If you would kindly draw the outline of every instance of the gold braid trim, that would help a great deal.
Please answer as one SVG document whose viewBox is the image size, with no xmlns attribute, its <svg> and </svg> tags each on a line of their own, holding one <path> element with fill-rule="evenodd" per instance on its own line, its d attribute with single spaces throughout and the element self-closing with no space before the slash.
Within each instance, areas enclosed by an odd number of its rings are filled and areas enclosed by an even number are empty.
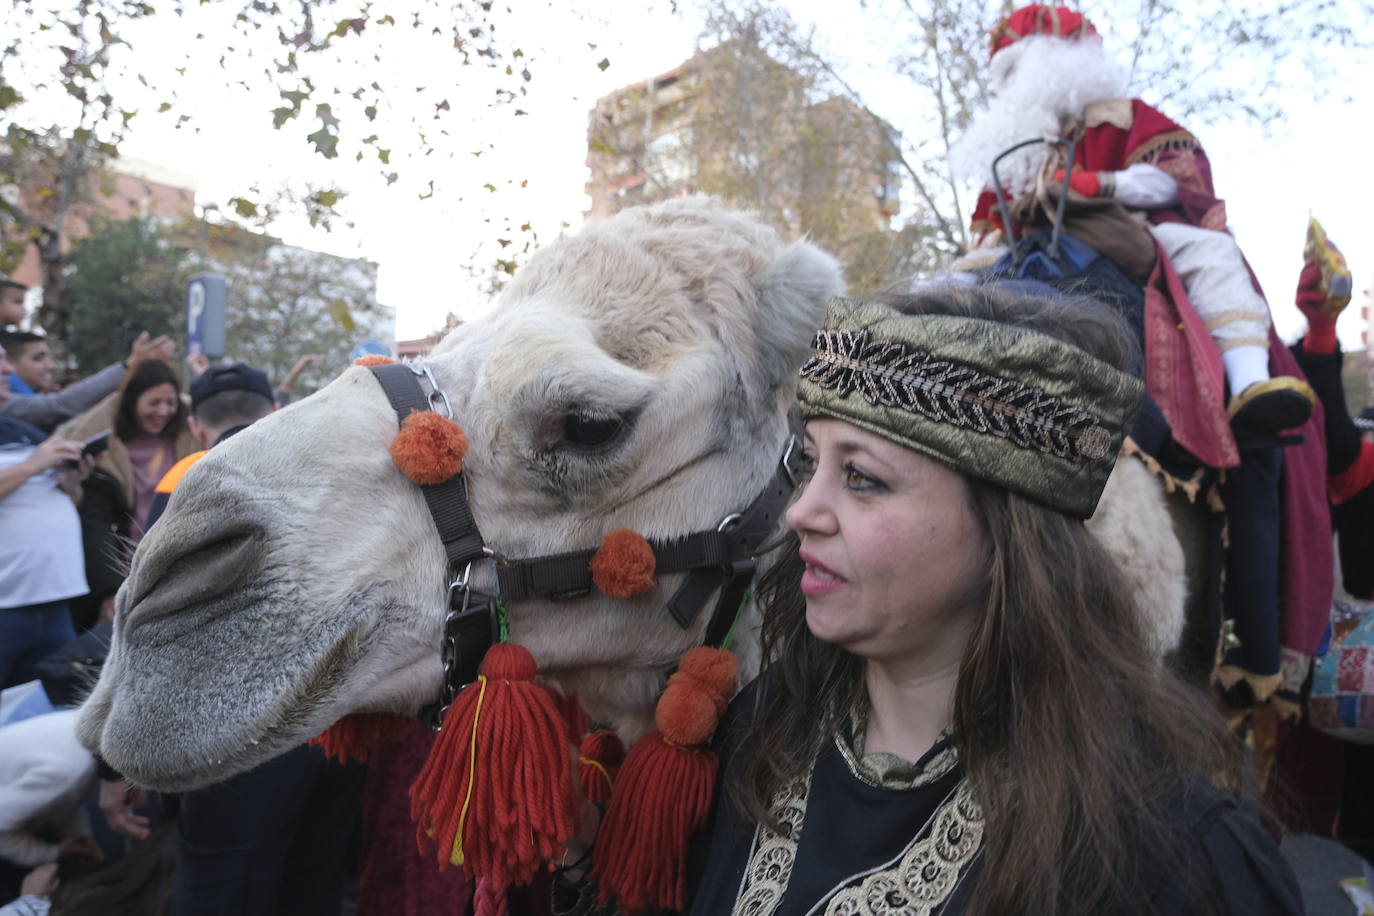
<svg viewBox="0 0 1374 916">
<path fill-rule="evenodd" d="M 1216 670 L 1215 678 L 1227 691 L 1243 680 L 1249 686 L 1257 704 L 1269 701 L 1275 692 L 1282 684 L 1281 672 L 1270 675 L 1259 675 L 1234 665 L 1222 665 Z"/>
<path fill-rule="evenodd" d="M 1166 152 L 1183 152 L 1196 153 L 1201 151 L 1202 145 L 1189 131 L 1179 129 L 1154 136 L 1145 141 L 1128 155 L 1125 165 L 1129 166 L 1140 162 L 1153 163 Z"/>
<path fill-rule="evenodd" d="M 1207 468 L 1199 468 L 1189 480 L 1180 479 L 1168 472 L 1154 457 L 1144 451 L 1128 436 L 1123 440 L 1122 455 L 1135 457 L 1141 461 L 1152 475 L 1162 480 L 1167 493 L 1182 492 L 1190 504 L 1196 503 Z M 1209 502 L 1209 507 L 1216 511 L 1220 511 Z"/>
</svg>

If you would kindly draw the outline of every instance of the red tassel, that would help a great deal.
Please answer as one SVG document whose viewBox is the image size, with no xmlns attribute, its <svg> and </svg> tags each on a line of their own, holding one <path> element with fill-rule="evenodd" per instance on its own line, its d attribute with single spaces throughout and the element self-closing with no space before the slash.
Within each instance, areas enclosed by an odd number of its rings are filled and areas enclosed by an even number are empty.
<svg viewBox="0 0 1374 916">
<path fill-rule="evenodd" d="M 407 724 L 406 717 L 383 713 L 349 714 L 336 722 L 322 733 L 309 741 L 311 745 L 322 748 L 327 758 L 343 762 L 351 760 L 366 761 L 372 750 L 396 737 Z"/>
<path fill-rule="evenodd" d="M 625 749 L 618 736 L 612 731 L 603 729 L 593 732 L 582 740 L 579 750 L 580 773 L 579 777 L 580 787 L 586 800 L 594 804 L 603 805 L 609 801 L 616 774 L 625 757 Z"/>
<path fill-rule="evenodd" d="M 428 836 L 436 840 L 439 866 L 462 865 L 470 876 L 496 889 L 530 882 L 540 868 L 561 856 L 577 825 L 577 805 L 572 784 L 565 726 L 549 692 L 533 682 L 537 667 L 529 651 L 515 644 L 496 644 L 486 653 L 480 679 L 462 690 L 446 714 L 441 731 L 411 791 L 411 812 L 422 853 Z"/>
<path fill-rule="evenodd" d="M 701 647 L 686 652 L 658 704 L 655 716 L 660 731 L 648 734 L 633 745 L 617 776 L 608 808 L 598 834 L 592 876 L 598 883 L 601 903 L 615 902 L 626 911 L 665 909 L 679 911 L 686 907 L 685 878 L 688 843 L 709 814 L 719 760 L 707 744 L 738 682 L 734 657 L 724 650 Z"/>
</svg>

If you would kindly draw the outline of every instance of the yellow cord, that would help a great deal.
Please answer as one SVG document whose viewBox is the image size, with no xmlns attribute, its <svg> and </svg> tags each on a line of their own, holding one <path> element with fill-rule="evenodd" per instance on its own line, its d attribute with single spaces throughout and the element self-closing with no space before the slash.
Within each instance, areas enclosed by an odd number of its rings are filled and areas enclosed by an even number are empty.
<svg viewBox="0 0 1374 916">
<path fill-rule="evenodd" d="M 473 720 L 469 764 L 469 773 L 466 794 L 460 814 L 460 820 L 454 840 L 450 858 L 451 863 L 458 866 L 465 865 L 465 857 L 463 849 L 463 836 L 466 819 L 472 797 L 475 773 L 475 760 L 477 737 L 477 729 L 487 684 L 487 678 L 479 674 L 480 687 Z"/>
<path fill-rule="evenodd" d="M 607 769 L 599 761 L 584 756 L 579 758 L 579 762 L 584 765 L 592 766 L 603 775 L 609 785 L 613 786 L 613 781 Z"/>
</svg>

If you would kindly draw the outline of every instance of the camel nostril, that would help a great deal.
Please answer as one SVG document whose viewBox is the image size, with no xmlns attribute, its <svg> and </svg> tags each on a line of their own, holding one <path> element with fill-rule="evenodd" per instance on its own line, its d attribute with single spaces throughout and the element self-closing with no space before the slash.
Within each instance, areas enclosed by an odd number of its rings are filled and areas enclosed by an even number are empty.
<svg viewBox="0 0 1374 916">
<path fill-rule="evenodd" d="M 217 531 L 198 542 L 173 539 L 159 540 L 136 558 L 128 585 L 128 611 L 137 613 L 138 622 L 199 605 L 246 586 L 260 567 L 265 552 L 266 536 L 256 525 L 238 524 Z"/>
</svg>

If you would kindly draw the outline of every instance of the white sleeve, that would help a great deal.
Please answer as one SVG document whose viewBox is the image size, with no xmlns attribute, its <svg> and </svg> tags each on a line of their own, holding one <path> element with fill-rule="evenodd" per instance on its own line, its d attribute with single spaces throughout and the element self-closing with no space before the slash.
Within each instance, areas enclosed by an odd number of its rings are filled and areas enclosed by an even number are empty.
<svg viewBox="0 0 1374 916">
<path fill-rule="evenodd" d="M 1129 207 L 1151 209 L 1171 206 L 1177 202 L 1178 184 L 1177 180 L 1156 166 L 1144 163 L 1137 163 L 1124 170 L 1111 173 L 1115 181 L 1114 198 Z"/>
</svg>

